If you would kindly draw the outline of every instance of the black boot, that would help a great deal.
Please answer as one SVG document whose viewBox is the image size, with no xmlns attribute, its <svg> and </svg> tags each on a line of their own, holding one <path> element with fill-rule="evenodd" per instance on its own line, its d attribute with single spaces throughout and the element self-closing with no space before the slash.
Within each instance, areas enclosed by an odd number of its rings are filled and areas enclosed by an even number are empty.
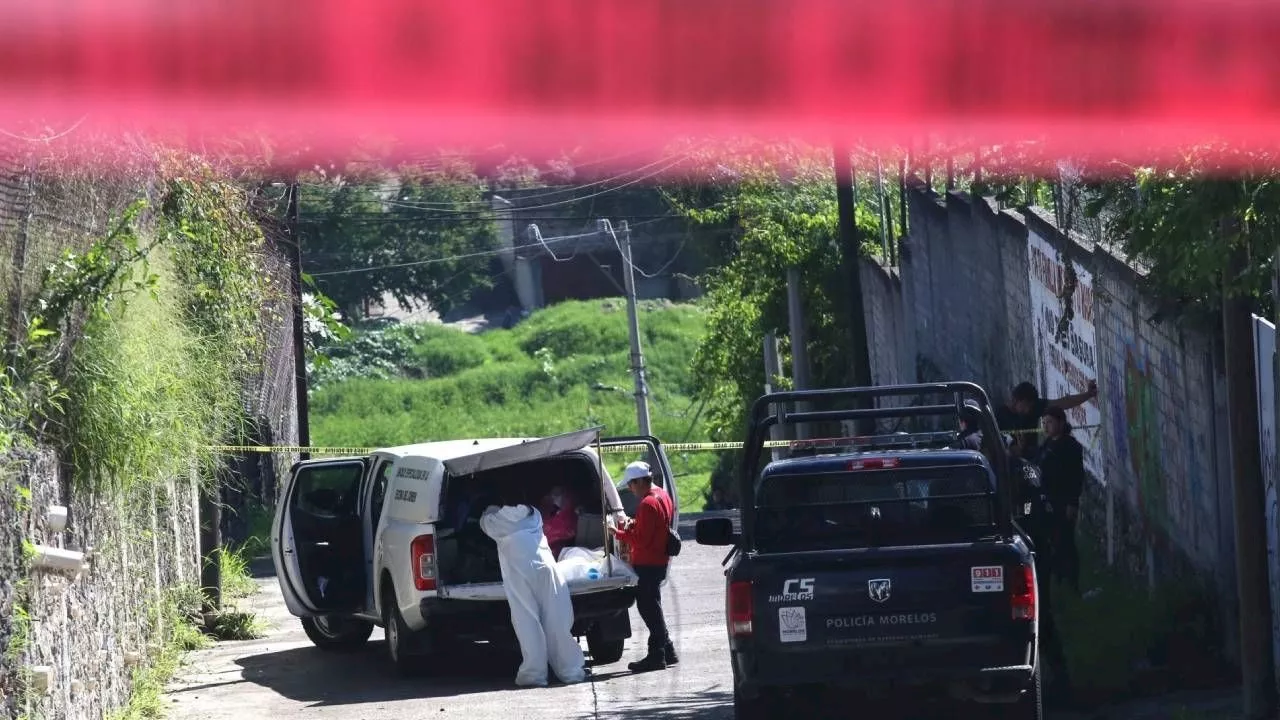
<svg viewBox="0 0 1280 720">
<path fill-rule="evenodd" d="M 651 650 L 645 657 L 638 661 L 632 662 L 628 666 L 631 671 L 637 673 L 661 670 L 665 670 L 667 666 L 664 652 L 660 650 Z"/>
<path fill-rule="evenodd" d="M 666 666 L 670 666 L 678 664 L 679 660 L 673 642 L 667 642 L 663 652 Z"/>
</svg>

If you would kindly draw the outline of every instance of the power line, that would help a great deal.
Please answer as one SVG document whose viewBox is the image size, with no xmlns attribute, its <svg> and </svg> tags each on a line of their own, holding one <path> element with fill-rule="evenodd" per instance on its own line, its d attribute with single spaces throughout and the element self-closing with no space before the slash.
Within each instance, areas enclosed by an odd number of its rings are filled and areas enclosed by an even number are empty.
<svg viewBox="0 0 1280 720">
<path fill-rule="evenodd" d="M 446 216 L 489 216 L 498 212 L 526 211 L 544 209 L 569 205 L 605 195 L 635 185 L 663 174 L 688 159 L 687 154 L 675 158 L 672 162 L 652 172 L 644 174 L 621 184 L 581 196 L 559 201 L 524 206 L 514 205 L 508 209 L 462 210 L 455 210 L 444 207 L 429 207 L 425 205 L 385 199 L 371 199 L 367 202 L 411 209 L 426 210 Z"/>
<path fill-rule="evenodd" d="M 505 253 L 512 253 L 521 250 L 524 246 L 519 247 L 495 249 L 408 262 L 366 267 L 307 273 L 313 277 L 322 277 L 351 274 L 426 265 L 475 258 L 496 256 Z M 546 244 L 579 240 L 583 236 L 577 235 L 556 238 L 546 241 Z"/>
<path fill-rule="evenodd" d="M 624 178 L 634 173 L 641 172 L 671 160 L 683 160 L 687 153 L 680 155 L 669 155 L 658 160 L 604 179 L 578 185 L 546 190 L 545 192 L 533 193 L 519 196 L 519 201 L 567 194 L 611 183 Z M 380 200 L 386 203 L 403 207 L 445 210 L 451 210 L 460 205 L 474 205 L 489 206 L 490 200 L 463 200 L 452 202 L 418 201 L 397 199 L 395 200 Z M 320 183 L 305 183 L 309 188 L 324 189 L 331 187 Z M 477 212 L 464 210 L 458 212 Z M 494 191 L 495 195 L 502 191 Z"/>
<path fill-rule="evenodd" d="M 345 222 L 364 224 L 393 224 L 420 220 L 425 221 L 466 222 L 493 219 L 479 216 L 473 217 L 443 216 L 400 216 L 377 212 L 348 213 L 300 219 L 301 224 L 321 225 L 333 218 L 340 218 Z M 597 218 L 597 215 L 562 215 L 558 216 L 515 216 L 511 219 L 523 222 L 558 222 L 591 221 Z M 678 220 L 693 221 L 683 215 L 626 215 L 626 219 L 640 219 L 646 222 L 655 222 L 663 220 Z M 497 218 L 502 221 L 508 218 Z"/>
</svg>

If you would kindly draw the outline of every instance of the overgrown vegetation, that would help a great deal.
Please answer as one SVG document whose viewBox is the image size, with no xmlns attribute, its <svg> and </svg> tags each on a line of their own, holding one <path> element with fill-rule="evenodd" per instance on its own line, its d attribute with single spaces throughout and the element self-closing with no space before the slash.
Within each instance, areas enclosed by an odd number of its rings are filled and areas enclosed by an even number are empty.
<svg viewBox="0 0 1280 720">
<path fill-rule="evenodd" d="M 317 369 L 311 407 L 312 438 L 317 445 L 383 446 L 452 438 L 545 435 L 601 424 L 611 436 L 637 433 L 625 306 L 620 298 L 599 301 L 567 302 L 537 312 L 511 330 L 492 330 L 476 336 L 440 325 L 408 325 L 359 332 L 350 341 L 324 350 L 333 361 Z M 704 328 L 704 314 L 698 307 L 642 302 L 639 316 L 649 381 L 652 431 L 665 442 L 702 441 L 708 437 L 694 394 L 695 387 L 689 369 Z M 701 496 L 717 456 L 705 452 L 672 455 L 673 471 L 679 475 L 682 501 L 701 507 Z M 607 459 L 615 476 L 631 457 L 610 454 Z"/>
<path fill-rule="evenodd" d="M 1220 146 L 1193 147 L 1175 166 L 1145 167 L 1094 184 L 1087 213 L 1105 217 L 1109 240 L 1146 267 L 1145 289 L 1157 298 L 1168 315 L 1187 316 L 1202 322 L 1218 323 L 1223 297 L 1247 296 L 1259 313 L 1271 311 L 1271 280 L 1276 244 L 1280 237 L 1280 183 L 1276 182 L 1280 163 L 1268 154 L 1239 151 Z M 1234 250 L 1245 253 L 1243 269 L 1237 272 L 1230 265 Z"/>
<path fill-rule="evenodd" d="M 786 280 L 787 268 L 799 270 L 811 381 L 814 387 L 836 387 L 850 384 L 853 369 L 850 363 L 848 268 L 841 263 L 835 181 L 831 150 L 791 144 L 765 145 L 747 143 L 704 158 L 703 184 L 667 188 L 669 199 L 675 210 L 707 229 L 723 229 L 719 259 L 700 281 L 706 291 L 707 329 L 692 360 L 690 377 L 696 399 L 706 404 L 708 435 L 717 440 L 741 440 L 749 404 L 762 393 L 767 382 L 781 390 L 790 386 L 790 372 L 774 378 L 765 378 L 762 344 L 767 332 L 778 334 L 783 367 L 791 367 Z M 860 181 L 861 201 L 854 207 L 863 256 L 881 256 L 881 225 L 894 222 L 890 204 L 880 208 L 871 182 Z M 737 455 L 727 454 L 718 459 L 714 484 L 732 497 L 736 494 L 731 478 Z"/>
<path fill-rule="evenodd" d="M 63 242 L 47 238 L 41 240 L 65 248 L 26 295 L 15 296 L 9 310 L 0 393 L 0 452 L 15 444 L 43 444 L 56 449 L 71 472 L 75 493 L 87 493 L 121 510 L 125 539 L 149 537 L 150 527 L 128 525 L 149 518 L 155 490 L 172 481 L 185 485 L 195 469 L 211 480 L 217 459 L 209 446 L 234 439 L 242 422 L 241 390 L 246 379 L 261 368 L 262 315 L 271 291 L 262 261 L 267 242 L 252 213 L 252 197 L 236 183 L 190 157 L 164 156 L 154 175 L 136 185 L 142 192 L 101 235 Z M 133 699 L 120 717 L 157 717 L 162 708 L 159 696 L 181 653 L 206 642 L 189 618 L 201 606 L 199 592 L 189 588 L 167 592 L 149 608 L 145 629 L 151 646 L 162 648 L 135 673 Z M 241 635 L 253 626 L 254 618 L 230 617 Z M 120 553 L 121 547 L 99 547 L 100 553 Z"/>
<path fill-rule="evenodd" d="M 155 654 L 147 658 L 132 671 L 130 697 L 127 704 L 109 715 L 110 720 L 159 720 L 165 717 L 167 706 L 163 697 L 166 684 L 180 666 L 184 653 L 206 647 L 209 641 L 200 631 L 193 620 L 198 614 L 202 600 L 201 590 L 192 586 L 180 586 L 163 592 L 158 600 L 148 607 L 145 620 L 149 638 L 160 648 Z"/>
<path fill-rule="evenodd" d="M 1086 542 L 1082 547 L 1082 588 L 1089 597 L 1072 596 L 1067 588 L 1054 583 L 1054 605 L 1073 682 L 1082 701 L 1100 703 L 1138 696 L 1148 696 L 1180 689 L 1203 689 L 1219 686 L 1229 674 L 1218 652 L 1220 622 L 1213 609 L 1212 591 L 1192 577 L 1165 578 L 1153 590 L 1117 568 L 1109 567 Z"/>
</svg>

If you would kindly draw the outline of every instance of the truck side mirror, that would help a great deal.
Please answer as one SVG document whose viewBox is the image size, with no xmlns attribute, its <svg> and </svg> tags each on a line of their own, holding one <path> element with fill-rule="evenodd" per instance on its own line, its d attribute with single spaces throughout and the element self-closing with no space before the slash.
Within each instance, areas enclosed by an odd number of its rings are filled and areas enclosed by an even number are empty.
<svg viewBox="0 0 1280 720">
<path fill-rule="evenodd" d="M 698 544 L 713 546 L 724 546 L 736 544 L 738 538 L 733 528 L 733 521 L 729 518 L 705 518 L 697 521 L 695 525 L 695 539 Z"/>
</svg>

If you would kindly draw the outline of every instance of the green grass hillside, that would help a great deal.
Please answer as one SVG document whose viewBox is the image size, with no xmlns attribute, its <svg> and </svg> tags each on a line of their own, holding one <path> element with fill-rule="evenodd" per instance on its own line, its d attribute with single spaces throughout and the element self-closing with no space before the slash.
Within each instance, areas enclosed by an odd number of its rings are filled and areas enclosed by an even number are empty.
<svg viewBox="0 0 1280 720">
<path fill-rule="evenodd" d="M 599 301 L 567 302 L 536 312 L 511 330 L 498 329 L 475 335 L 437 325 L 394 326 L 381 330 L 361 331 L 341 346 L 325 351 L 332 361 L 315 371 L 310 411 L 312 442 L 318 445 L 384 446 L 445 439 L 503 436 L 543 436 L 599 424 L 606 427 L 606 435 L 636 434 L 637 426 L 631 380 L 625 303 L 618 298 Z M 703 313 L 695 306 L 645 302 L 640 305 L 640 323 L 650 389 L 650 414 L 653 433 L 666 443 L 707 440 L 690 384 L 690 364 L 704 329 Z M 685 509 L 702 509 L 702 496 L 718 454 L 702 452 L 670 456 Z M 606 458 L 615 478 L 631 457 L 611 454 Z"/>
</svg>

